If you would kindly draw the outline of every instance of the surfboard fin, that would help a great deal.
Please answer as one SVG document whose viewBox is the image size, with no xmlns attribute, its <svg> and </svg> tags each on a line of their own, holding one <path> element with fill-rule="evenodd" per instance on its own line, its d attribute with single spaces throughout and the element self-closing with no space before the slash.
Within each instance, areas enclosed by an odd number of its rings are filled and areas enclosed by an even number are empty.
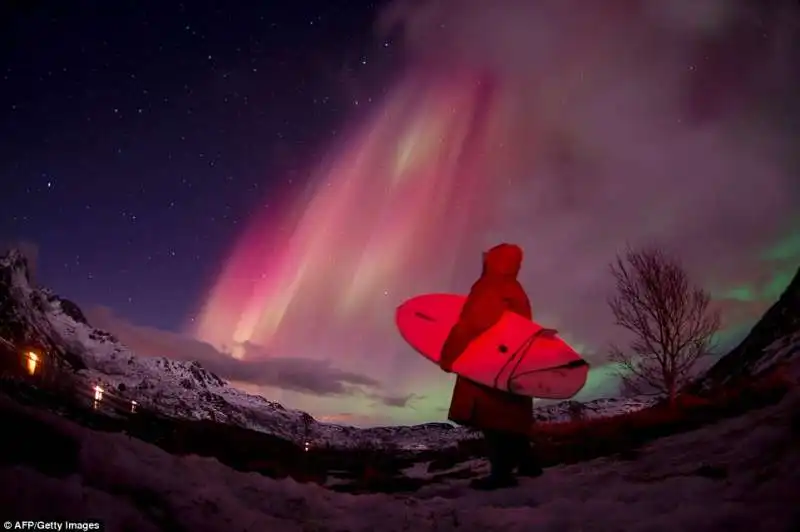
<svg viewBox="0 0 800 532">
<path fill-rule="evenodd" d="M 426 314 L 425 314 L 418 311 L 414 314 L 418 317 L 427 321 L 433 322 L 437 321 L 432 317 Z"/>
</svg>

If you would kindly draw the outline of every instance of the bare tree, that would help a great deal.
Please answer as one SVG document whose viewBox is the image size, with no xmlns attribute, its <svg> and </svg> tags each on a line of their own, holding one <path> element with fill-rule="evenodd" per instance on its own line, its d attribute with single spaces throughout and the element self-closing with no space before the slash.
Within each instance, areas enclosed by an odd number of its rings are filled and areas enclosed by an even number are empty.
<svg viewBox="0 0 800 532">
<path fill-rule="evenodd" d="M 622 256 L 618 256 L 610 268 L 616 282 L 616 295 L 608 301 L 617 323 L 634 335 L 626 351 L 612 344 L 611 360 L 619 364 L 624 387 L 641 393 L 644 387 L 667 394 L 671 405 L 675 403 L 677 392 L 689 379 L 691 370 L 700 357 L 708 353 L 712 346 L 712 340 L 720 325 L 719 312 L 711 309 L 709 293 L 691 283 L 685 270 L 679 262 L 657 249 L 629 250 Z"/>
</svg>

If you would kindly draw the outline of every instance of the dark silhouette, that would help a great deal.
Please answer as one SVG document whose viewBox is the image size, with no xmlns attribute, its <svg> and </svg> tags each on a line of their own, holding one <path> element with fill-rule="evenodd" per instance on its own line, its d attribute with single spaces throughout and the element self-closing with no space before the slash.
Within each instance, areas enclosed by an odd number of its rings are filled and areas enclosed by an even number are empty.
<svg viewBox="0 0 800 532">
<path fill-rule="evenodd" d="M 532 422 L 532 398 L 513 394 L 478 384 L 459 376 L 456 381 L 448 417 L 454 422 L 479 429 L 483 432 L 491 468 L 490 476 L 473 481 L 473 487 L 480 489 L 492 489 L 514 485 L 516 481 L 513 474 L 515 467 L 520 475 L 537 476 L 542 472 L 531 450 L 529 435 Z M 482 274 L 472 287 L 459 319 L 451 331 L 443 347 L 440 365 L 444 371 L 450 372 L 455 361 L 473 340 L 497 323 L 505 311 L 511 311 L 531 320 L 532 315 L 530 302 L 517 278 L 524 254 L 519 246 L 508 244 L 501 244 L 484 253 Z"/>
<path fill-rule="evenodd" d="M 687 273 L 678 261 L 655 249 L 646 249 L 641 251 L 628 250 L 624 257 L 618 257 L 611 270 L 616 282 L 617 294 L 608 301 L 617 323 L 633 334 L 633 340 L 626 351 L 612 345 L 610 359 L 621 367 L 620 375 L 626 388 L 637 393 L 645 392 L 645 388 L 666 394 L 671 405 L 675 403 L 678 391 L 689 382 L 692 369 L 700 358 L 710 352 L 713 337 L 720 327 L 720 312 L 710 309 L 710 294 L 690 281 Z"/>
</svg>

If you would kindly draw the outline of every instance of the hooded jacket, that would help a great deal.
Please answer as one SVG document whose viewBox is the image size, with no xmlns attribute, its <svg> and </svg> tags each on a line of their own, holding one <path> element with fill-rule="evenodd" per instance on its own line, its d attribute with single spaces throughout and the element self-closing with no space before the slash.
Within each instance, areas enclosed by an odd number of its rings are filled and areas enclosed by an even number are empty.
<svg viewBox="0 0 800 532">
<path fill-rule="evenodd" d="M 533 317 L 528 297 L 517 279 L 523 259 L 523 253 L 520 247 L 510 244 L 501 244 L 484 253 L 482 274 L 472 287 L 458 321 L 451 331 L 443 347 L 441 357 L 443 368 L 450 366 L 474 339 L 497 323 L 504 312 L 511 311 L 529 319 Z M 448 416 L 453 422 L 481 429 L 528 434 L 531 424 L 533 403 L 532 398 L 520 396 L 478 384 L 459 376 L 456 381 Z"/>
</svg>

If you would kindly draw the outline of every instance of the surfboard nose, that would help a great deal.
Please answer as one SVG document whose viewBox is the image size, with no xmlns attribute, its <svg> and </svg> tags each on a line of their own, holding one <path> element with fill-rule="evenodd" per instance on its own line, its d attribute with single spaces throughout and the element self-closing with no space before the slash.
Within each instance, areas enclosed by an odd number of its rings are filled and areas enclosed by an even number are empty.
<svg viewBox="0 0 800 532">
<path fill-rule="evenodd" d="M 395 321 L 399 322 L 403 317 L 409 314 L 413 314 L 413 301 L 409 300 L 404 302 L 397 307 L 395 313 Z"/>
<path fill-rule="evenodd" d="M 430 314 L 430 312 L 425 312 L 426 308 L 425 301 L 423 297 L 418 296 L 407 300 L 400 304 L 396 309 L 395 315 L 396 321 L 409 319 L 420 312 Z"/>
<path fill-rule="evenodd" d="M 413 324 L 411 324 L 419 306 L 414 300 L 410 300 L 403 303 L 396 308 L 395 315 L 395 323 L 399 330 L 403 331 Z"/>
</svg>

